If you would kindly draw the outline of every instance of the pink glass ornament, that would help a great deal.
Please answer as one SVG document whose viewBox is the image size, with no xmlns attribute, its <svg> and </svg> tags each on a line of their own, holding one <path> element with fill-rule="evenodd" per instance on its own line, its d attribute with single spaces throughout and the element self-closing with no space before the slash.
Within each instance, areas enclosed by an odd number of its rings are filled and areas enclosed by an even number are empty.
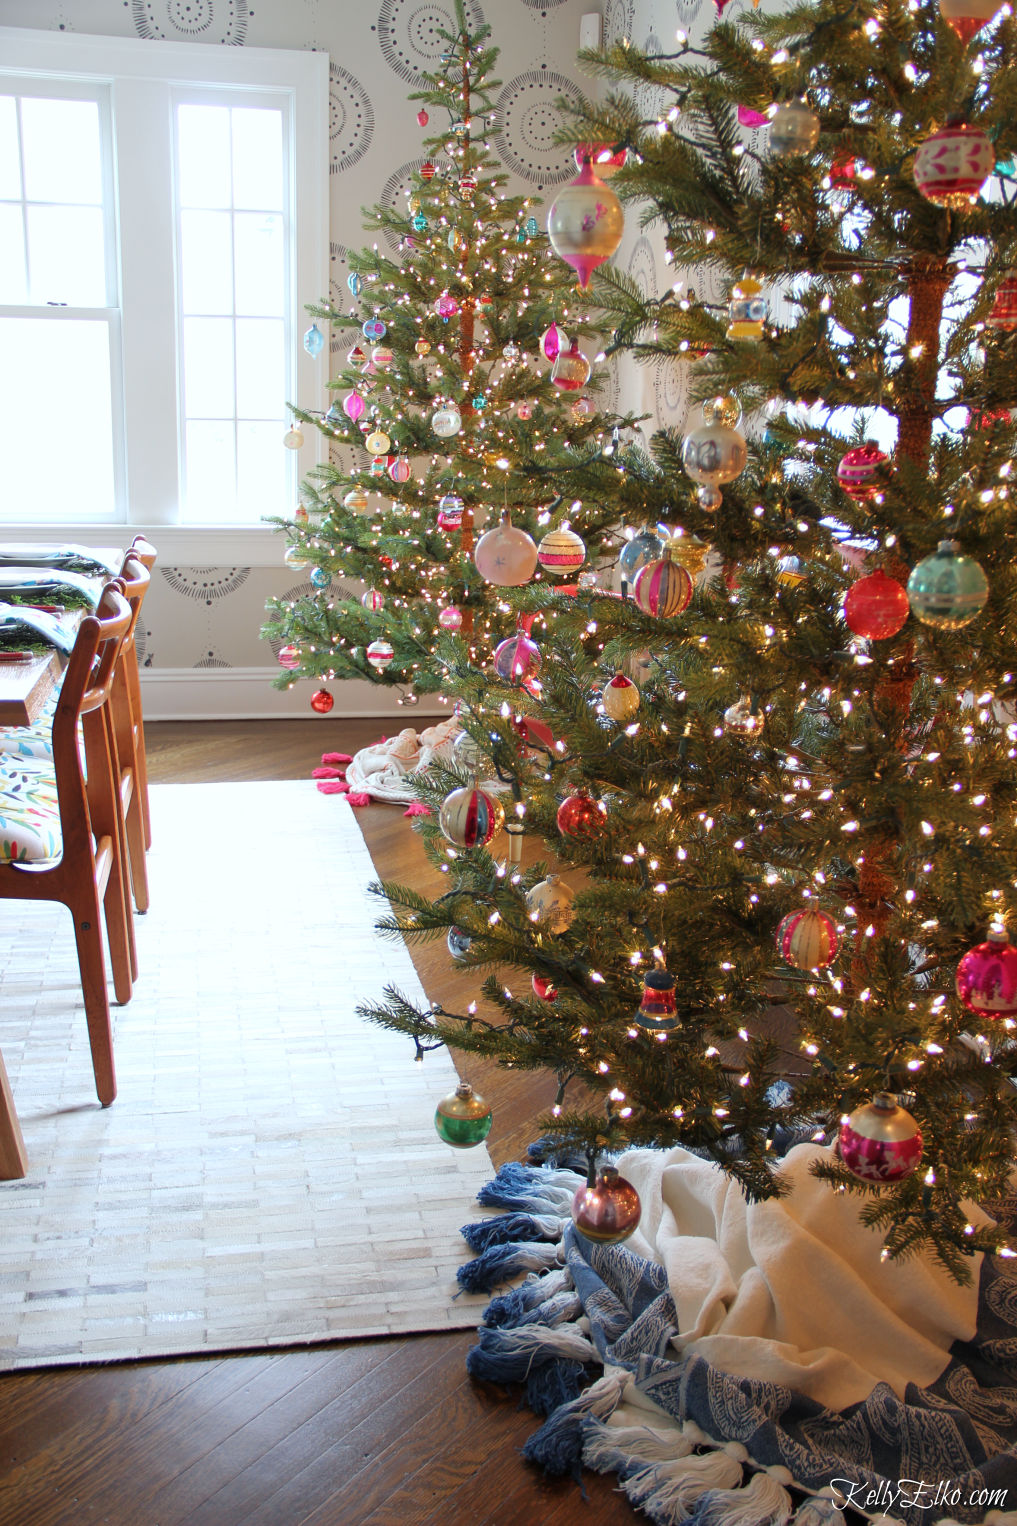
<svg viewBox="0 0 1017 1526">
<path fill-rule="evenodd" d="M 618 1243 L 630 1237 L 638 1226 L 641 1214 L 640 1199 L 634 1186 L 619 1174 L 616 1168 L 607 1165 L 598 1172 L 594 1184 L 581 1187 L 574 1195 L 571 1212 L 576 1227 L 584 1237 L 597 1243 Z"/>
<path fill-rule="evenodd" d="M 856 1109 L 841 1124 L 838 1139 L 838 1152 L 846 1167 L 859 1179 L 877 1184 L 898 1181 L 911 1174 L 921 1158 L 923 1143 L 922 1135 L 914 1118 L 888 1093 L 877 1093 L 870 1102 Z"/>
<path fill-rule="evenodd" d="M 542 345 L 546 358 L 554 362 L 560 352 L 568 347 L 569 341 L 567 334 L 557 325 L 552 323 L 542 337 Z"/>
<path fill-rule="evenodd" d="M 1017 952 L 1011 944 L 1005 928 L 993 925 L 989 930 L 986 940 L 969 950 L 959 962 L 956 975 L 956 992 L 964 1006 L 978 1015 L 994 1019 L 1017 1017 Z"/>
<path fill-rule="evenodd" d="M 447 293 L 443 293 L 434 303 L 435 310 L 439 316 L 448 318 L 453 316 L 457 313 L 459 309 L 457 300 Z"/>
<path fill-rule="evenodd" d="M 518 683 L 539 673 L 542 661 L 542 656 L 538 647 L 525 633 L 519 631 L 496 646 L 493 656 L 493 664 L 498 676 L 509 682 Z"/>
<path fill-rule="evenodd" d="M 301 656 L 299 648 L 293 645 L 286 645 L 281 648 L 277 654 L 277 661 L 280 666 L 288 670 L 293 670 L 300 666 Z"/>
<path fill-rule="evenodd" d="M 576 270 L 580 287 L 586 289 L 593 271 L 613 255 L 620 244 L 624 228 L 624 215 L 618 197 L 595 173 L 588 160 L 579 175 L 558 193 L 548 213 L 548 234 L 555 253 Z"/>
<path fill-rule="evenodd" d="M 388 474 L 393 481 L 399 484 L 405 483 L 410 478 L 412 469 L 407 458 L 399 455 L 391 464 L 388 469 Z"/>
<path fill-rule="evenodd" d="M 355 391 L 346 396 L 343 402 L 343 409 L 348 418 L 355 423 L 364 415 L 366 405 L 362 396 Z"/>
<path fill-rule="evenodd" d="M 968 210 L 973 206 L 984 183 L 995 166 L 995 154 L 991 141 L 981 128 L 965 122 L 948 120 L 947 124 L 929 137 L 919 147 L 914 157 L 913 173 L 916 186 L 923 197 L 935 205 L 957 211 Z"/>
<path fill-rule="evenodd" d="M 419 126 L 426 127 L 429 121 L 429 116 L 426 110 L 422 108 L 417 114 L 417 121 Z"/>
<path fill-rule="evenodd" d="M 867 442 L 861 446 L 848 451 L 840 461 L 837 471 L 838 483 L 845 492 L 859 503 L 864 503 L 872 498 L 880 491 L 884 469 L 888 459 L 885 453 L 872 442 Z"/>
<path fill-rule="evenodd" d="M 444 629 L 450 631 L 456 631 L 460 629 L 463 623 L 463 613 L 457 606 L 449 606 L 442 609 L 438 616 L 438 623 Z"/>
</svg>

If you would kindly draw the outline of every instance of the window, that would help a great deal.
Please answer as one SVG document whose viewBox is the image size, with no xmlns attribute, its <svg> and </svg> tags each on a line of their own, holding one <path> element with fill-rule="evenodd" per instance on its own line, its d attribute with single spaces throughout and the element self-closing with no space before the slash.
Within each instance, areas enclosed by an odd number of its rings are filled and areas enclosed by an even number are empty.
<svg viewBox="0 0 1017 1526">
<path fill-rule="evenodd" d="M 302 351 L 303 305 L 327 292 L 327 58 L 323 55 L 0 30 L 0 521 L 30 530 L 84 531 L 115 524 L 200 530 L 257 526 L 263 516 L 293 511 L 299 479 L 315 462 L 319 441 L 312 437 L 299 453 L 282 449 L 288 400 L 323 394 L 323 363 Z"/>
</svg>

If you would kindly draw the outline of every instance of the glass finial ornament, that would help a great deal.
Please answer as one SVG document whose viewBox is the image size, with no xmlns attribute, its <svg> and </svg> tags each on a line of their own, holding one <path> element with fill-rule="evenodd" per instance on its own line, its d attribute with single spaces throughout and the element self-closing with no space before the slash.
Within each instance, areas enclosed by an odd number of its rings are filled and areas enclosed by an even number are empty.
<svg viewBox="0 0 1017 1526">
<path fill-rule="evenodd" d="M 589 840 L 599 838 L 606 829 L 607 811 L 603 802 L 595 799 L 583 789 L 563 800 L 557 811 L 556 820 L 558 828 L 564 835 Z"/>
<path fill-rule="evenodd" d="M 283 559 L 286 566 L 292 570 L 303 570 L 309 566 L 310 562 L 303 547 L 296 545 L 289 545 L 285 550 Z"/>
<path fill-rule="evenodd" d="M 444 1142 L 456 1148 L 469 1148 L 480 1144 L 490 1132 L 493 1121 L 492 1108 L 466 1081 L 459 1083 L 454 1092 L 442 1099 L 437 1106 L 434 1120 L 437 1133 Z"/>
<path fill-rule="evenodd" d="M 373 342 L 379 341 L 385 336 L 387 329 L 385 322 L 378 317 L 374 317 L 365 321 L 362 325 L 362 332 L 365 338 Z"/>
<path fill-rule="evenodd" d="M 346 493 L 343 500 L 344 506 L 355 512 L 361 512 L 369 506 L 369 496 L 363 487 L 357 486 Z"/>
<path fill-rule="evenodd" d="M 441 628 L 448 631 L 458 631 L 463 623 L 463 612 L 455 605 L 447 606 L 440 611 L 438 617 L 438 623 Z"/>
<path fill-rule="evenodd" d="M 360 371 L 365 370 L 368 364 L 368 357 L 365 351 L 360 345 L 356 345 L 346 354 L 346 365 L 351 368 Z"/>
<path fill-rule="evenodd" d="M 537 548 L 537 558 L 540 565 L 546 570 L 557 575 L 565 575 L 578 569 L 584 562 L 586 555 L 586 546 L 580 536 L 571 530 L 567 523 L 563 523 L 559 528 L 548 531 L 539 542 Z"/>
<path fill-rule="evenodd" d="M 342 406 L 345 414 L 351 421 L 356 422 L 363 416 L 366 406 L 364 399 L 360 393 L 353 391 L 344 398 Z"/>
<path fill-rule="evenodd" d="M 531 987 L 535 996 L 546 1002 L 551 1002 L 557 999 L 558 990 L 551 979 L 534 973 L 531 977 Z"/>
<path fill-rule="evenodd" d="M 872 500 L 883 489 L 888 459 L 887 455 L 873 442 L 869 441 L 849 451 L 841 458 L 837 470 L 838 483 L 845 493 L 861 505 Z"/>
<path fill-rule="evenodd" d="M 887 1092 L 879 1092 L 869 1102 L 856 1109 L 840 1123 L 837 1148 L 841 1159 L 850 1172 L 860 1180 L 877 1184 L 899 1181 L 911 1174 L 921 1158 L 923 1145 L 922 1135 L 915 1119 Z"/>
<path fill-rule="evenodd" d="M 581 170 L 585 162 L 590 162 L 596 174 L 603 180 L 608 180 L 616 171 L 624 166 L 627 158 L 626 148 L 615 149 L 607 144 L 588 144 L 577 145 L 574 156 L 577 168 Z"/>
<path fill-rule="evenodd" d="M 309 579 L 312 585 L 317 589 L 321 590 L 330 586 L 331 582 L 331 577 L 329 573 L 325 568 L 319 567 L 314 567 L 309 574 Z"/>
<path fill-rule="evenodd" d="M 544 353 L 548 360 L 553 362 L 560 352 L 568 348 L 570 342 L 567 335 L 561 327 L 552 323 L 544 333 L 541 342 Z"/>
<path fill-rule="evenodd" d="M 504 681 L 518 684 L 537 675 L 542 664 L 542 655 L 538 646 L 524 631 L 518 630 L 515 634 L 505 639 L 495 648 L 492 661 L 495 671 Z"/>
<path fill-rule="evenodd" d="M 817 145 L 820 133 L 820 120 L 804 99 L 796 98 L 779 106 L 770 122 L 769 131 L 769 144 L 771 152 L 776 158 L 785 158 L 793 155 L 811 153 Z"/>
<path fill-rule="evenodd" d="M 388 346 L 380 345 L 372 349 L 371 361 L 375 368 L 384 371 L 389 369 L 394 361 L 394 353 Z"/>
<path fill-rule="evenodd" d="M 693 581 L 687 570 L 672 557 L 670 544 L 666 544 L 660 558 L 645 565 L 636 574 L 633 587 L 633 600 L 643 612 L 656 618 L 667 619 L 676 617 L 688 607 L 693 595 Z"/>
<path fill-rule="evenodd" d="M 593 271 L 616 252 L 624 231 L 624 216 L 618 196 L 597 176 L 590 161 L 585 161 L 579 175 L 559 192 L 549 209 L 547 226 L 551 244 L 556 253 L 576 271 L 580 288 L 587 289 Z"/>
<path fill-rule="evenodd" d="M 447 948 L 452 957 L 457 960 L 463 959 L 468 953 L 473 939 L 463 930 L 453 925 L 449 930 L 447 936 Z"/>
<path fill-rule="evenodd" d="M 464 513 L 464 502 L 457 494 L 444 494 L 438 503 L 437 522 L 438 528 L 448 531 L 458 530 L 462 524 Z"/>
<path fill-rule="evenodd" d="M 362 290 L 363 286 L 363 282 L 361 276 L 356 272 L 351 272 L 347 278 L 347 285 L 350 292 L 353 296 L 358 296 Z"/>
<path fill-rule="evenodd" d="M 287 645 L 280 648 L 277 654 L 277 662 L 283 668 L 291 671 L 300 666 L 301 656 L 299 648 L 294 645 Z"/>
<path fill-rule="evenodd" d="M 748 340 L 757 341 L 763 339 L 764 325 L 767 315 L 767 303 L 763 293 L 763 284 L 747 269 L 732 289 L 728 307 L 728 325 L 725 336 L 731 340 Z"/>
<path fill-rule="evenodd" d="M 989 928 L 986 940 L 969 950 L 960 960 L 956 972 L 956 992 L 964 1006 L 977 1015 L 996 1020 L 1017 1017 L 1017 950 L 1012 945 L 1005 927 L 995 923 Z"/>
<path fill-rule="evenodd" d="M 597 1172 L 594 1182 L 578 1189 L 573 1198 L 571 1216 L 578 1231 L 588 1240 L 605 1244 L 619 1243 L 629 1238 L 637 1229 L 641 1214 L 641 1203 L 635 1187 L 612 1166 L 605 1166 Z"/>
<path fill-rule="evenodd" d="M 507 509 L 502 514 L 499 524 L 486 531 L 479 539 L 474 551 L 474 563 L 484 580 L 496 586 L 517 587 L 529 582 L 537 566 L 537 547 L 526 531 L 513 525 Z"/>
<path fill-rule="evenodd" d="M 986 319 L 986 324 L 997 331 L 1010 332 L 1017 330 L 1017 273 L 1010 271 L 1001 281 L 996 291 L 992 310 Z"/>
<path fill-rule="evenodd" d="M 715 508 L 720 501 L 719 489 L 739 476 L 747 464 L 748 454 L 745 438 L 734 425 L 740 415 L 735 400 L 725 396 L 703 404 L 702 411 L 703 423 L 687 435 L 683 445 L 682 461 L 685 472 L 700 485 L 700 503 L 704 509 Z"/>
<path fill-rule="evenodd" d="M 624 544 L 619 554 L 618 563 L 622 578 L 631 583 L 639 571 L 651 562 L 659 560 L 663 553 L 665 543 L 654 527 L 647 525 Z"/>
<path fill-rule="evenodd" d="M 429 120 L 429 115 L 425 109 L 421 108 L 417 114 L 417 122 L 420 127 L 427 127 Z"/>
<path fill-rule="evenodd" d="M 456 846 L 470 848 L 486 846 L 502 828 L 505 818 L 504 809 L 498 797 L 474 784 L 453 790 L 444 800 L 439 811 L 438 825 L 444 837 Z"/>
<path fill-rule="evenodd" d="M 643 979 L 644 988 L 640 1004 L 632 1020 L 639 1026 L 651 1032 L 669 1032 L 678 1025 L 677 1006 L 675 994 L 675 977 L 663 968 L 647 972 Z"/>
<path fill-rule="evenodd" d="M 412 473 L 412 469 L 408 458 L 404 456 L 399 456 L 388 466 L 388 474 L 394 483 L 403 484 L 408 481 Z"/>
<path fill-rule="evenodd" d="M 580 391 L 586 386 L 591 374 L 591 364 L 581 350 L 577 338 L 567 350 L 560 351 L 552 364 L 551 379 L 555 386 L 564 391 Z"/>
<path fill-rule="evenodd" d="M 636 684 L 621 673 L 616 673 L 604 687 L 602 699 L 604 713 L 611 719 L 619 723 L 629 722 L 637 711 L 640 703 L 640 691 Z"/>
<path fill-rule="evenodd" d="M 922 142 L 914 157 L 913 176 L 920 194 L 934 205 L 956 211 L 970 210 L 976 203 L 980 190 L 995 166 L 995 153 L 988 135 L 980 127 L 949 117 L 945 125 Z"/>
<path fill-rule="evenodd" d="M 861 578 L 849 589 L 844 602 L 844 619 L 853 633 L 866 639 L 883 640 L 891 638 L 902 629 L 910 613 L 910 605 L 905 587 L 880 569 Z"/>
<path fill-rule="evenodd" d="M 391 644 L 384 640 L 376 640 L 369 644 L 365 653 L 368 664 L 377 671 L 382 672 L 388 668 L 394 659 L 394 650 Z"/>
<path fill-rule="evenodd" d="M 283 443 L 286 448 L 293 450 L 299 449 L 304 444 L 304 436 L 298 424 L 294 424 L 283 436 Z"/>
<path fill-rule="evenodd" d="M 803 971 L 811 971 L 826 968 L 835 958 L 839 944 L 836 924 L 830 916 L 816 908 L 802 907 L 789 913 L 781 920 L 776 933 L 776 946 L 783 959 L 794 968 Z"/>
<path fill-rule="evenodd" d="M 334 699 L 331 693 L 324 689 L 319 689 L 312 694 L 309 702 L 312 709 L 319 714 L 327 714 L 333 709 Z"/>
<path fill-rule="evenodd" d="M 315 322 L 305 333 L 303 337 L 303 343 L 305 350 L 312 358 L 316 358 L 324 348 L 324 337 Z"/>
<path fill-rule="evenodd" d="M 939 10 L 943 19 L 965 45 L 969 44 L 978 31 L 992 21 L 1001 9 L 1001 0 L 939 0 Z"/>
<path fill-rule="evenodd" d="M 753 738 L 761 733 L 765 724 L 765 717 L 762 711 L 755 706 L 750 696 L 742 696 L 724 711 L 723 718 L 724 730 L 732 734 Z"/>
<path fill-rule="evenodd" d="M 920 621 L 941 630 L 959 630 L 973 621 L 983 609 L 988 597 L 988 582 L 978 561 L 962 554 L 959 543 L 952 540 L 942 540 L 932 555 L 920 562 L 913 570 L 907 584 L 907 593 L 912 611 Z"/>
<path fill-rule="evenodd" d="M 538 882 L 524 895 L 527 917 L 541 931 L 556 935 L 563 934 L 571 925 L 575 916 L 574 905 L 575 893 L 557 874 L 549 873 L 544 880 Z"/>
<path fill-rule="evenodd" d="M 462 425 L 462 419 L 459 410 L 454 403 L 449 402 L 436 409 L 431 418 L 431 426 L 437 436 L 444 439 L 452 438 L 460 432 Z"/>
<path fill-rule="evenodd" d="M 383 430 L 379 428 L 371 431 L 367 436 L 364 443 L 367 449 L 374 455 L 384 455 L 389 449 L 391 442 L 389 435 Z"/>
<path fill-rule="evenodd" d="M 370 588 L 362 595 L 360 600 L 362 607 L 371 612 L 380 612 L 385 606 L 385 597 L 378 589 Z"/>
</svg>

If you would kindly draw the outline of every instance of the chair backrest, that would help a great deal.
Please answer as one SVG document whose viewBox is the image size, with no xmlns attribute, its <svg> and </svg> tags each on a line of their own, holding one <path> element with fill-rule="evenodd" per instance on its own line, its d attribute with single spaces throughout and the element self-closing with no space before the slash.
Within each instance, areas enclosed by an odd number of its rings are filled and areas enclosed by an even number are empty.
<svg viewBox="0 0 1017 1526">
<path fill-rule="evenodd" d="M 87 615 L 81 620 L 62 684 L 52 730 L 53 756 L 65 848 L 91 830 L 86 798 L 86 784 L 78 742 L 78 721 L 81 717 L 88 772 L 87 798 L 108 787 L 110 765 L 105 723 L 100 712 L 110 697 L 117 660 L 132 619 L 132 609 L 114 583 L 105 585 L 94 614 Z"/>
<path fill-rule="evenodd" d="M 149 572 L 153 568 L 157 559 L 157 551 L 143 535 L 137 535 L 125 555 L 133 555 Z"/>
<path fill-rule="evenodd" d="M 144 599 L 151 582 L 151 574 L 130 547 L 125 554 L 120 572 L 114 583 L 131 607 L 131 622 L 123 641 L 114 677 L 112 716 L 121 768 L 133 766 L 137 744 L 135 729 L 141 723 L 137 657 L 135 634 Z"/>
</svg>

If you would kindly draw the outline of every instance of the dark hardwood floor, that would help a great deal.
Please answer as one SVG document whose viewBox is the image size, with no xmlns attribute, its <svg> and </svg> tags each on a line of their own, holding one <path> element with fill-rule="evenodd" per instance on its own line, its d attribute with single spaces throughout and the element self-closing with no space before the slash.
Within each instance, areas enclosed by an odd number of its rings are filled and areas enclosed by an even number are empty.
<svg viewBox="0 0 1017 1526">
<path fill-rule="evenodd" d="M 638 1519 L 609 1477 L 585 1475 L 586 1499 L 572 1481 L 550 1482 L 523 1461 L 518 1450 L 539 1422 L 511 1395 L 470 1382 L 463 1366 L 473 1335 L 456 1333 L 349 1342 L 294 1351 L 36 1371 L 0 1377 L 0 1524 L 7 1526 L 298 1526 L 439 1526 L 613 1526 Z M 163 723 L 147 727 L 151 780 L 187 782 L 307 777 L 323 751 L 353 752 L 379 738 L 383 723 L 329 718 L 304 721 Z M 504 1072 L 488 1062 L 462 1058 L 459 1068 L 495 1106 L 489 1146 L 496 1164 L 520 1157 L 533 1134 L 533 1119 L 552 1099 L 551 1079 Z M 357 815 L 380 876 L 425 888 L 433 877 L 400 806 L 373 804 Z M 427 995 L 454 1004 L 463 994 L 443 942 L 412 951 Z"/>
</svg>

